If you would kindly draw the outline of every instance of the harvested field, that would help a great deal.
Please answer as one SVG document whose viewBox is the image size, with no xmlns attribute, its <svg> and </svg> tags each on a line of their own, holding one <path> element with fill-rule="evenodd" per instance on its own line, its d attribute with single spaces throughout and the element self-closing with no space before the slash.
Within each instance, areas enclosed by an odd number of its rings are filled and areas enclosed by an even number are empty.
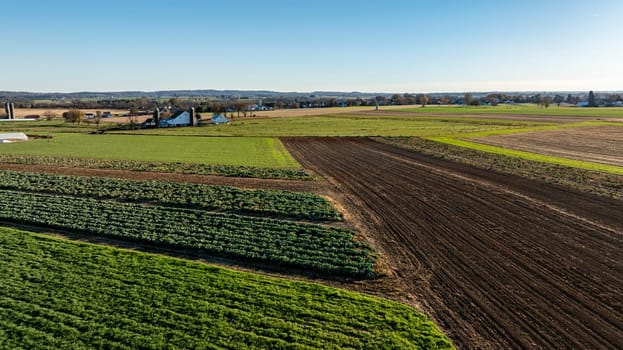
<svg viewBox="0 0 623 350">
<path fill-rule="evenodd" d="M 255 111 L 251 113 L 257 117 L 291 117 L 314 116 L 332 114 L 347 113 L 351 112 L 374 111 L 376 106 L 357 106 L 355 107 L 339 107 L 317 108 L 308 108 L 286 109 L 280 109 L 269 111 Z M 393 110 L 402 108 L 417 107 L 415 106 L 407 106 L 403 105 L 401 106 L 398 105 L 394 106 L 382 106 L 381 110 Z M 254 117 L 246 117 L 250 119 Z"/>
<path fill-rule="evenodd" d="M 573 128 L 557 130 L 532 132 L 475 138 L 469 140 L 481 143 L 513 149 L 567 158 L 601 163 L 619 166 L 623 166 L 623 127 L 613 126 L 598 126 L 594 127 Z"/>
<path fill-rule="evenodd" d="M 509 175 L 504 175 L 422 155 L 365 139 L 347 138 L 288 138 L 283 140 L 300 164 L 326 177 L 344 196 L 344 208 L 360 213 L 372 241 L 383 254 L 424 310 L 441 325 L 459 348 L 488 349 L 608 349 L 623 348 L 623 315 L 621 297 L 623 290 L 623 206 L 620 202 Z"/>
<path fill-rule="evenodd" d="M 39 115 L 43 120 L 46 113 L 50 113 L 56 117 L 61 117 L 64 112 L 68 111 L 68 109 L 64 108 L 57 109 L 53 108 L 47 108 L 49 109 L 41 108 L 15 108 L 15 114 L 17 118 L 23 118 L 27 116 L 35 115 Z M 92 113 L 94 114 L 98 111 L 107 111 L 114 115 L 120 115 L 128 113 L 128 110 L 108 109 L 79 109 L 85 113 Z"/>
</svg>

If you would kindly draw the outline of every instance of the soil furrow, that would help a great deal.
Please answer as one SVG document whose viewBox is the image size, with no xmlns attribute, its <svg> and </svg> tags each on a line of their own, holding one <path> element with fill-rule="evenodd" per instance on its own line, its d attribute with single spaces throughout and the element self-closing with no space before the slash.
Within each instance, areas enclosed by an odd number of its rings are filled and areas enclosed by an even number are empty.
<svg viewBox="0 0 623 350">
<path fill-rule="evenodd" d="M 374 218 L 358 225 L 366 226 L 367 238 L 386 257 L 394 272 L 404 283 L 424 310 L 438 322 L 460 348 L 504 348 L 525 349 L 544 348 L 595 349 L 623 348 L 623 305 L 621 301 L 623 278 L 623 203 L 564 188 L 433 158 L 366 139 L 348 138 L 285 138 L 284 142 L 293 155 L 303 166 L 324 176 L 343 196 L 345 209 L 365 213 L 356 217 Z"/>
</svg>

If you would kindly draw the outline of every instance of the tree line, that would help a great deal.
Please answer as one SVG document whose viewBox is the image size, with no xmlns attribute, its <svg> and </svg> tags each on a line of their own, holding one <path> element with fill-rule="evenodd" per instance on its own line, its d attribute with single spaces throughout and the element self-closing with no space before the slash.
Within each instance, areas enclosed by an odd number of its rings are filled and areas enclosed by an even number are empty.
<svg viewBox="0 0 623 350">
<path fill-rule="evenodd" d="M 544 93 L 522 94 L 495 93 L 429 94 L 414 94 L 410 93 L 387 95 L 363 98 L 346 98 L 324 97 L 311 95 L 307 97 L 294 97 L 280 96 L 264 98 L 248 98 L 235 96 L 203 97 L 176 97 L 165 99 L 151 99 L 146 97 L 119 99 L 89 100 L 45 100 L 41 101 L 22 98 L 9 100 L 0 98 L 0 103 L 7 102 L 13 102 L 16 108 L 54 109 L 61 108 L 76 110 L 90 109 L 95 110 L 127 110 L 129 115 L 150 114 L 156 107 L 164 110 L 187 109 L 195 106 L 197 113 L 235 113 L 239 116 L 251 115 L 255 110 L 276 109 L 313 108 L 334 107 L 404 105 L 494 105 L 505 103 L 533 103 L 545 107 L 564 104 L 575 105 L 583 101 L 587 106 L 613 106 L 623 104 L 623 95 L 618 93 L 596 93 L 592 91 L 587 93 L 569 93 L 565 95 L 558 93 Z M 75 115 L 68 115 L 68 119 L 75 119 Z"/>
</svg>

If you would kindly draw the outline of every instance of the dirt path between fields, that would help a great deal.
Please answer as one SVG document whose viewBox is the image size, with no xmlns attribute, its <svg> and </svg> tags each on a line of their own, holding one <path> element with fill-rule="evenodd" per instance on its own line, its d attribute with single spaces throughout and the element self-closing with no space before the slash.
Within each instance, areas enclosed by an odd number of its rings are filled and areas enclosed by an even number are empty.
<svg viewBox="0 0 623 350">
<path fill-rule="evenodd" d="M 363 234 L 385 257 L 390 272 L 401 280 L 418 305 L 440 325 L 460 348 L 479 349 L 533 349 L 537 348 L 566 349 L 623 349 L 623 203 L 617 201 L 510 175 L 505 175 L 422 155 L 366 139 L 348 138 L 283 138 L 284 144 L 302 165 L 324 176 L 343 197 L 338 198 L 363 230 Z"/>
</svg>

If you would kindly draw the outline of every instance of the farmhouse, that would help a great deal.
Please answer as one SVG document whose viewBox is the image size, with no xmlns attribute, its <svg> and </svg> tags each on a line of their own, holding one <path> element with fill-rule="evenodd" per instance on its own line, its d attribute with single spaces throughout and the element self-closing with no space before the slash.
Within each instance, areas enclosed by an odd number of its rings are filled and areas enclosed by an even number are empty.
<svg viewBox="0 0 623 350">
<path fill-rule="evenodd" d="M 20 132 L 16 133 L 4 133 L 0 134 L 0 143 L 10 143 L 20 141 L 26 141 L 28 140 L 28 136 L 23 133 Z"/>
</svg>

